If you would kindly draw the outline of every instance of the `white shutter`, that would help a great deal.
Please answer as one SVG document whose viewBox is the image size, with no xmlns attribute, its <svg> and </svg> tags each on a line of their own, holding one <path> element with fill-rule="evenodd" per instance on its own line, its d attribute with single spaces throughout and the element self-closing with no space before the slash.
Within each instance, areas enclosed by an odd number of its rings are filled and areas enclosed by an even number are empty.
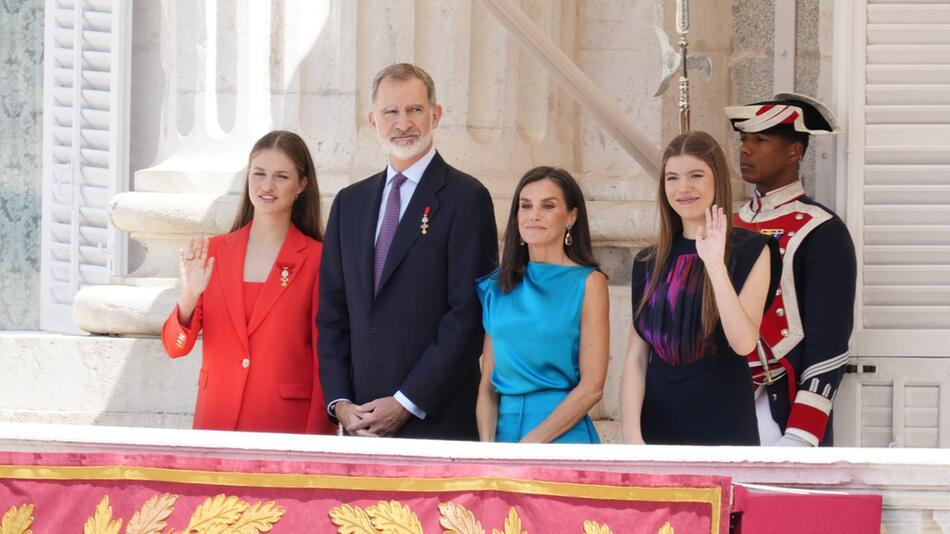
<svg viewBox="0 0 950 534">
<path fill-rule="evenodd" d="M 861 368 L 859 374 L 849 374 L 839 390 L 835 400 L 835 444 L 841 446 L 884 447 L 950 447 L 950 426 L 946 422 L 946 414 L 950 412 L 950 395 L 946 395 L 947 376 L 950 371 L 950 360 L 943 358 L 878 358 L 860 357 L 857 366 Z"/>
<path fill-rule="evenodd" d="M 41 329 L 79 333 L 72 320 L 72 301 L 78 290 L 88 285 L 106 284 L 124 263 L 125 247 L 118 233 L 108 222 L 108 201 L 113 195 L 126 189 L 128 182 L 128 111 L 129 107 L 131 2 L 123 0 L 47 0 L 45 34 L 42 230 Z"/>
<path fill-rule="evenodd" d="M 863 83 L 864 105 L 858 121 L 863 120 L 863 177 L 849 223 L 860 230 L 859 261 L 862 270 L 856 341 L 859 356 L 950 356 L 950 0 L 883 1 L 867 0 L 864 54 L 857 60 L 866 60 Z"/>
</svg>

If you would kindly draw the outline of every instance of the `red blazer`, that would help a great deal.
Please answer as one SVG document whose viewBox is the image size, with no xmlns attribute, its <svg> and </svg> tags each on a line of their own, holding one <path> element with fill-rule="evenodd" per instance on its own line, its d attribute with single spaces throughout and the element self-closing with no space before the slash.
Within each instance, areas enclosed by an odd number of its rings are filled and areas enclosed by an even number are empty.
<svg viewBox="0 0 950 534">
<path fill-rule="evenodd" d="M 250 224 L 234 232 L 211 238 L 208 252 L 215 262 L 209 284 L 199 300 L 188 328 L 179 323 L 177 305 L 163 326 L 162 341 L 167 354 L 173 358 L 187 355 L 192 349 L 200 331 L 204 330 L 202 364 L 198 380 L 198 392 L 193 425 L 197 429 L 205 429 L 332 434 L 336 429 L 328 420 L 325 404 L 318 380 L 317 335 L 315 320 L 318 307 L 318 285 L 322 245 L 291 226 L 272 269 L 253 308 L 250 321 L 246 320 L 243 292 L 244 262 L 250 228 Z M 285 288 L 281 282 L 285 266 L 289 276 Z"/>
</svg>

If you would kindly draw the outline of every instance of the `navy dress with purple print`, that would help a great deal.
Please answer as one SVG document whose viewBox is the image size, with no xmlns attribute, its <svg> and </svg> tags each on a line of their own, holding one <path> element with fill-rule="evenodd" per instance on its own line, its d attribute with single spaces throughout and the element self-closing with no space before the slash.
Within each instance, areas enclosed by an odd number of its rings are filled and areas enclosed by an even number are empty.
<svg viewBox="0 0 950 534">
<path fill-rule="evenodd" d="M 662 276 L 648 303 L 633 322 L 638 334 L 652 348 L 646 375 L 645 395 L 641 415 L 641 430 L 646 443 L 704 445 L 759 445 L 755 411 L 754 390 L 746 358 L 731 350 L 720 323 L 708 339 L 702 335 L 702 316 L 704 265 L 696 252 L 695 241 L 679 236 L 674 242 Z M 740 292 L 756 260 L 766 245 L 770 249 L 772 269 L 767 307 L 778 285 L 781 267 L 777 244 L 767 237 L 741 229 L 734 229 L 732 250 L 728 270 L 735 289 Z M 632 302 L 635 311 L 651 277 L 648 255 L 650 248 L 637 255 L 632 274 Z"/>
</svg>

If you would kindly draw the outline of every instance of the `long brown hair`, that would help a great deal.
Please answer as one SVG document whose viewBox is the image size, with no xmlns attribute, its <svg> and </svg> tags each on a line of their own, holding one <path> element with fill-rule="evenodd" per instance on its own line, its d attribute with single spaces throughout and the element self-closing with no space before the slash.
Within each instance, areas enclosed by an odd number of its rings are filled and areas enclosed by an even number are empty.
<svg viewBox="0 0 950 534">
<path fill-rule="evenodd" d="M 292 160 L 302 181 L 306 179 L 305 189 L 297 196 L 292 208 L 291 221 L 301 232 L 318 241 L 323 241 L 320 194 L 317 182 L 316 171 L 310 151 L 303 139 L 298 135 L 290 131 L 274 130 L 265 135 L 256 142 L 249 155 L 247 173 L 249 173 L 250 162 L 261 150 L 274 149 L 279 150 Z M 246 225 L 253 219 L 254 207 L 250 201 L 248 180 L 246 173 L 244 192 L 241 204 L 231 229 L 232 232 Z"/>
<path fill-rule="evenodd" d="M 673 210 L 665 191 L 665 171 L 668 160 L 672 157 L 682 155 L 692 156 L 706 163 L 713 173 L 715 192 L 713 203 L 722 208 L 726 217 L 726 240 L 725 261 L 728 266 L 731 255 L 733 237 L 731 181 L 727 161 L 723 150 L 713 137 L 704 131 L 691 131 L 679 135 L 671 141 L 663 152 L 661 169 L 658 182 L 657 205 L 660 218 L 660 226 L 656 242 L 646 259 L 650 267 L 651 276 L 648 284 L 634 314 L 634 321 L 639 316 L 655 290 L 663 273 L 663 268 L 669 258 L 674 240 L 683 233 L 683 223 L 678 214 Z M 719 315 L 711 282 L 707 274 L 704 278 L 703 293 L 702 322 L 703 332 L 706 338 L 712 335 L 719 320 Z"/>
<path fill-rule="evenodd" d="M 518 213 L 520 206 L 520 195 L 525 185 L 545 179 L 549 180 L 559 187 L 564 197 L 567 211 L 577 209 L 576 221 L 571 229 L 572 241 L 571 245 L 564 245 L 565 252 L 569 259 L 578 265 L 594 267 L 599 270 L 599 265 L 594 256 L 585 201 L 582 191 L 574 178 L 565 170 L 553 167 L 541 166 L 528 170 L 520 180 L 515 189 L 505 233 L 499 276 L 499 285 L 503 292 L 507 293 L 514 289 L 523 279 L 526 266 L 529 260 L 528 248 L 522 244 L 518 223 Z"/>
</svg>

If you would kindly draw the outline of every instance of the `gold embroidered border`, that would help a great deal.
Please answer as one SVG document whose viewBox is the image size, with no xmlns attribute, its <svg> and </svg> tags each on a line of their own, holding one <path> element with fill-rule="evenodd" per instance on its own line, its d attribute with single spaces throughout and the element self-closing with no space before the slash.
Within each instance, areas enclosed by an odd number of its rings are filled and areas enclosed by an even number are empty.
<svg viewBox="0 0 950 534">
<path fill-rule="evenodd" d="M 584 499 L 708 504 L 711 508 L 711 534 L 718 534 L 722 500 L 722 488 L 655 487 L 621 486 L 513 479 L 492 477 L 415 478 L 368 476 L 320 475 L 288 473 L 255 473 L 225 472 L 130 466 L 20 466 L 0 465 L 0 478 L 27 480 L 121 480 L 231 486 L 236 487 L 259 487 L 293 489 L 323 489 L 369 491 L 414 492 L 449 492 L 497 491 L 511 493 Z"/>
</svg>

